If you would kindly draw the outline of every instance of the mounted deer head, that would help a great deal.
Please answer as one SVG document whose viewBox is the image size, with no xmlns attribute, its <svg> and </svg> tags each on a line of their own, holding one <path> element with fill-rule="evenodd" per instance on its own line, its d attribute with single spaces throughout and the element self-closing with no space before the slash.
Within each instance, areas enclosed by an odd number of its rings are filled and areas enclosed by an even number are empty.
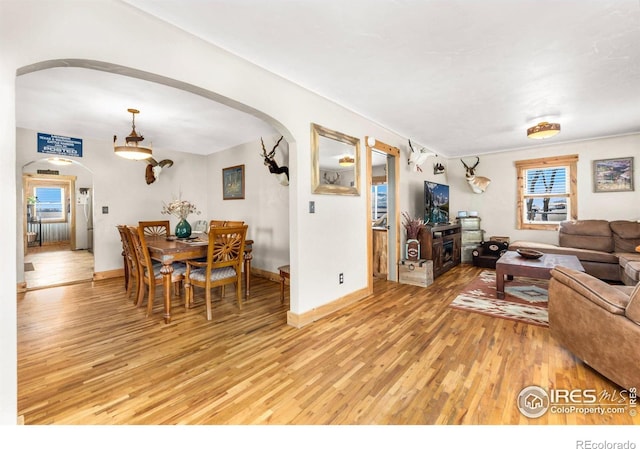
<svg viewBox="0 0 640 449">
<path fill-rule="evenodd" d="M 435 155 L 429 151 L 425 147 L 419 150 L 415 150 L 412 145 L 410 140 L 408 140 L 409 146 L 411 152 L 408 159 L 408 164 L 412 167 L 413 171 L 422 172 L 421 166 L 426 160 L 430 156 Z"/>
<path fill-rule="evenodd" d="M 332 185 L 336 184 L 339 180 L 340 178 L 340 174 L 338 173 L 335 174 L 335 178 L 329 178 L 327 173 L 325 172 L 323 176 L 323 178 L 326 182 L 328 184 Z"/>
<path fill-rule="evenodd" d="M 476 157 L 476 163 L 470 168 L 461 158 L 461 161 L 466 171 L 465 177 L 469 185 L 474 193 L 480 194 L 484 192 L 491 181 L 489 178 L 484 177 L 475 175 L 475 169 L 479 163 L 479 157 Z"/>
<path fill-rule="evenodd" d="M 280 184 L 284 186 L 289 186 L 289 176 L 288 167 L 284 166 L 280 168 L 274 159 L 276 149 L 283 138 L 282 135 L 271 151 L 267 154 L 264 142 L 261 137 L 262 147 L 262 156 L 264 160 L 264 165 L 269 167 L 269 172 L 275 174 Z"/>
<path fill-rule="evenodd" d="M 149 158 L 142 160 L 147 163 L 145 174 L 145 180 L 148 185 L 153 183 L 159 178 L 160 174 L 165 167 L 171 167 L 174 161 L 167 159 L 158 162 L 150 156 Z"/>
</svg>

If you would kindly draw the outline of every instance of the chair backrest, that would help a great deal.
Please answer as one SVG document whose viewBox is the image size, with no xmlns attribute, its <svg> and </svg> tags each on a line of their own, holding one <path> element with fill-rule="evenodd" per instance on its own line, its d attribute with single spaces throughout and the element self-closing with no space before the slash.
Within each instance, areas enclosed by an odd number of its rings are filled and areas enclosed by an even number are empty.
<svg viewBox="0 0 640 449">
<path fill-rule="evenodd" d="M 226 227 L 230 226 L 235 227 L 244 225 L 244 221 L 240 221 L 218 220 L 211 220 L 209 223 L 209 227 Z"/>
<path fill-rule="evenodd" d="M 138 260 L 139 268 L 138 273 L 144 277 L 146 273 L 150 273 L 150 277 L 153 278 L 153 267 L 147 247 L 143 227 L 127 226 L 133 247 Z"/>
<path fill-rule="evenodd" d="M 125 225 L 118 225 L 117 228 L 120 234 L 121 240 L 122 241 L 124 257 L 126 258 L 133 271 L 137 270 L 137 258 L 131 241 L 131 237 Z"/>
<path fill-rule="evenodd" d="M 198 220 L 193 223 L 192 228 L 192 232 L 197 233 L 206 233 L 208 232 L 209 224 L 206 220 Z"/>
<path fill-rule="evenodd" d="M 155 221 L 139 221 L 138 226 L 140 228 L 143 230 L 145 236 L 170 236 L 170 224 L 169 220 L 157 220 Z"/>
<path fill-rule="evenodd" d="M 207 259 L 207 270 L 210 274 L 211 270 L 228 266 L 235 266 L 238 273 L 240 272 L 243 261 L 245 243 L 248 226 L 244 225 L 241 226 L 233 226 L 211 227 L 209 233 L 209 241 Z"/>
<path fill-rule="evenodd" d="M 243 226 L 244 225 L 244 221 L 225 221 L 225 222 L 224 226 L 231 227 Z"/>
</svg>

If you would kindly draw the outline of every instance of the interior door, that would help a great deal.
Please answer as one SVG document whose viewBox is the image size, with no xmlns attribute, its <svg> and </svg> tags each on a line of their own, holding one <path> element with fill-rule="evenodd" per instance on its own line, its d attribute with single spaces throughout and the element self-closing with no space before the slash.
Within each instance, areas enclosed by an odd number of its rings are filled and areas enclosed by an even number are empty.
<svg viewBox="0 0 640 449">
<path fill-rule="evenodd" d="M 384 227 L 386 236 L 386 280 L 398 281 L 398 272 L 397 265 L 400 258 L 400 235 L 399 231 L 400 217 L 398 202 L 399 192 L 399 160 L 400 150 L 370 137 L 366 137 L 366 178 L 367 182 L 366 189 L 368 197 L 368 214 L 367 218 L 369 282 L 368 286 L 369 292 L 373 294 L 374 262 L 380 263 L 380 259 L 374 260 L 374 226 L 379 230 Z M 379 183 L 383 174 L 386 179 L 386 221 L 377 223 L 373 216 L 373 194 L 374 176 Z M 378 167 L 374 172 L 374 160 L 382 160 L 375 163 L 375 167 L 382 166 L 385 172 L 381 174 Z"/>
</svg>

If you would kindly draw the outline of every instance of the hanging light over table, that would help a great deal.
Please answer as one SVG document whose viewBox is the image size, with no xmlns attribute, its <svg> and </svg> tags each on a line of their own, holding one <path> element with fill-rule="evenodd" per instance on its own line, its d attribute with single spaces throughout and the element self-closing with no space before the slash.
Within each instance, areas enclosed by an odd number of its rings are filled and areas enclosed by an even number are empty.
<svg viewBox="0 0 640 449">
<path fill-rule="evenodd" d="M 143 160 L 152 156 L 152 149 L 139 145 L 145 138 L 141 135 L 137 134 L 135 127 L 135 115 L 139 113 L 140 111 L 136 109 L 127 109 L 132 115 L 132 131 L 125 139 L 125 145 L 121 146 L 116 145 L 117 138 L 114 134 L 114 150 L 115 154 L 126 159 L 139 160 Z"/>
</svg>

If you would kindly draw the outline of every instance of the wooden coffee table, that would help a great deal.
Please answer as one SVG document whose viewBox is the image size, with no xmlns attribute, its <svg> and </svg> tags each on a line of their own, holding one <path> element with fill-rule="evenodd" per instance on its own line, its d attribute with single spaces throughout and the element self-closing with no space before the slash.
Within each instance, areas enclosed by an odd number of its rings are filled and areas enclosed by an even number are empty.
<svg viewBox="0 0 640 449">
<path fill-rule="evenodd" d="M 550 279 L 550 273 L 553 268 L 557 266 L 563 266 L 575 270 L 584 272 L 584 269 L 577 257 L 573 255 L 545 254 L 540 259 L 527 259 L 521 256 L 516 251 L 507 251 L 496 263 L 496 292 L 497 298 L 504 299 L 504 289 L 505 275 L 510 281 L 515 276 L 519 276 L 540 279 Z"/>
</svg>

